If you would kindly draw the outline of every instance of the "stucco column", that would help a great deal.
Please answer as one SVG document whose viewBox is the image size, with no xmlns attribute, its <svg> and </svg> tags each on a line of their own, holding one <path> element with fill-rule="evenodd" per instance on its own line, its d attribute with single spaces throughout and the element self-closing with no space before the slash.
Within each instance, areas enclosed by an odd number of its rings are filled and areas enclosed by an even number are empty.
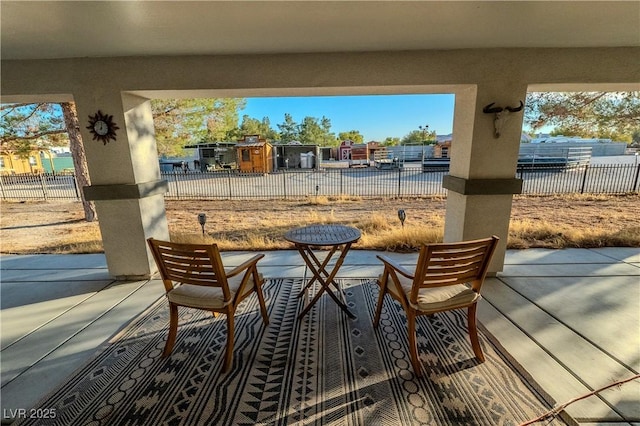
<svg viewBox="0 0 640 426">
<path fill-rule="evenodd" d="M 87 199 L 95 202 L 108 268 L 111 275 L 122 280 L 148 278 L 156 269 L 153 259 L 147 249 L 146 239 L 151 236 L 167 240 L 168 234 L 164 197 L 167 188 L 166 182 L 161 181 L 150 102 L 146 99 L 114 91 L 113 93 L 86 93 L 75 97 L 92 185 L 83 189 Z M 93 115 L 98 111 L 112 116 L 118 127 L 116 139 L 104 144 L 100 141 L 92 140 L 92 135 L 87 128 L 89 115 Z"/>
<path fill-rule="evenodd" d="M 488 272 L 494 273 L 503 270 L 513 193 L 521 193 L 522 181 L 515 178 L 522 126 L 523 112 L 511 113 L 503 125 L 500 137 L 496 138 L 494 134 L 494 114 L 483 113 L 483 107 L 493 102 L 497 106 L 518 106 L 520 100 L 525 101 L 527 87 L 525 83 L 497 81 L 495 83 L 464 87 L 456 91 L 450 173 L 443 181 L 443 186 L 448 189 L 444 241 L 456 241 L 476 239 L 496 235 L 501 238 Z"/>
</svg>

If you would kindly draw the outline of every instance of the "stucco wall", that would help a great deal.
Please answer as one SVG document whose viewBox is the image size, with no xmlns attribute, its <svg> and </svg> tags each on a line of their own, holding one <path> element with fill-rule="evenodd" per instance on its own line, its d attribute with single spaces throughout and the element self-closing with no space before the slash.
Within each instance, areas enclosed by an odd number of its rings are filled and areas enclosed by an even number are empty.
<svg viewBox="0 0 640 426">
<path fill-rule="evenodd" d="M 23 61 L 2 61 L 2 102 L 16 100 L 21 95 L 48 95 L 51 100 L 69 100 L 69 95 L 79 90 L 99 93 L 114 90 L 135 92 L 144 97 L 156 97 L 162 90 L 167 97 L 223 96 L 298 95 L 376 93 L 456 92 L 453 86 L 500 81 L 518 81 L 527 83 L 537 90 L 555 86 L 560 88 L 589 83 L 594 89 L 619 87 L 622 91 L 640 88 L 640 63 L 632 58 L 640 58 L 640 48 L 624 48 L 554 49 L 473 49 L 466 50 L 269 55 L 118 58 L 97 58 Z M 170 91 L 188 91 L 180 93 Z"/>
<path fill-rule="evenodd" d="M 640 90 L 640 48 L 542 49 L 484 49 L 263 55 L 97 58 L 1 62 L 1 102 L 75 101 L 82 124 L 99 108 L 112 115 L 121 128 L 117 141 L 108 145 L 85 143 L 92 185 L 101 185 L 92 192 L 102 199 L 97 206 L 110 271 L 117 276 L 145 276 L 154 266 L 142 243 L 148 236 L 168 237 L 164 207 L 161 201 L 158 164 L 150 110 L 145 100 L 155 98 L 232 97 L 428 93 L 455 93 L 451 174 L 455 185 L 449 189 L 445 230 L 445 240 L 471 239 L 494 234 L 502 237 L 489 271 L 501 271 L 504 259 L 512 195 L 503 188 L 518 188 L 514 178 L 521 136 L 522 114 L 517 114 L 504 129 L 500 138 L 494 138 L 493 115 L 482 113 L 482 106 L 494 102 L 501 106 L 515 105 L 526 97 L 527 91 L 599 90 Z M 143 194 L 138 201 L 106 199 L 105 194 Z M 127 238 L 116 238 L 125 219 L 127 223 Z M 91 134 L 81 125 L 83 140 L 91 141 Z M 476 188 L 470 193 L 456 193 L 454 188 Z"/>
</svg>

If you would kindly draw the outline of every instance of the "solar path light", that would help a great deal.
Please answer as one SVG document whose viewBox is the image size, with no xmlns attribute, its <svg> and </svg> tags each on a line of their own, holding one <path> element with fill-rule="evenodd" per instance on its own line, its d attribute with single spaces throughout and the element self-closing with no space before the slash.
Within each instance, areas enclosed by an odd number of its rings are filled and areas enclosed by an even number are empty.
<svg viewBox="0 0 640 426">
<path fill-rule="evenodd" d="M 402 227 L 404 227 L 404 223 L 406 218 L 406 214 L 404 210 L 405 209 L 399 209 L 398 212 L 398 217 L 401 223 Z"/>
<path fill-rule="evenodd" d="M 205 233 L 206 213 L 201 213 L 199 214 L 198 215 L 198 221 L 201 226 L 202 230 L 202 234 L 204 237 Z"/>
</svg>

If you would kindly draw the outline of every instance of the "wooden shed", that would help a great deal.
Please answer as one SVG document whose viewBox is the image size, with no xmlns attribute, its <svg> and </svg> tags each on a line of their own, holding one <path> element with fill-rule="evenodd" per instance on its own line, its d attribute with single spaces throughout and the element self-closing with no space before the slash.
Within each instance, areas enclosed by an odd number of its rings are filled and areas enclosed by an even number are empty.
<svg viewBox="0 0 640 426">
<path fill-rule="evenodd" d="M 269 173 L 273 170 L 273 149 L 272 145 L 259 137 L 259 135 L 245 135 L 238 143 L 236 147 L 237 151 L 237 161 L 239 170 L 242 172 Z"/>
<path fill-rule="evenodd" d="M 349 167 L 354 166 L 360 165 L 369 166 L 368 151 L 367 144 L 357 144 L 350 140 L 343 140 L 338 148 L 339 152 L 339 159 L 343 161 L 349 161 Z"/>
<path fill-rule="evenodd" d="M 450 158 L 451 140 L 449 140 L 444 142 L 436 144 L 434 148 L 434 158 Z"/>
</svg>

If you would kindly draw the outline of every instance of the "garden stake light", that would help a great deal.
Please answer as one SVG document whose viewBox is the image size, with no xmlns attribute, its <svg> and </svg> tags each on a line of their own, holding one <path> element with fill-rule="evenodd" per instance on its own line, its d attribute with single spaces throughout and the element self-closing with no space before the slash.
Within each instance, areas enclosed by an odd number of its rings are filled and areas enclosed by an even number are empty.
<svg viewBox="0 0 640 426">
<path fill-rule="evenodd" d="M 204 237 L 205 233 L 206 213 L 201 213 L 199 214 L 198 215 L 198 221 L 201 226 L 202 230 L 202 234 Z"/>
</svg>

